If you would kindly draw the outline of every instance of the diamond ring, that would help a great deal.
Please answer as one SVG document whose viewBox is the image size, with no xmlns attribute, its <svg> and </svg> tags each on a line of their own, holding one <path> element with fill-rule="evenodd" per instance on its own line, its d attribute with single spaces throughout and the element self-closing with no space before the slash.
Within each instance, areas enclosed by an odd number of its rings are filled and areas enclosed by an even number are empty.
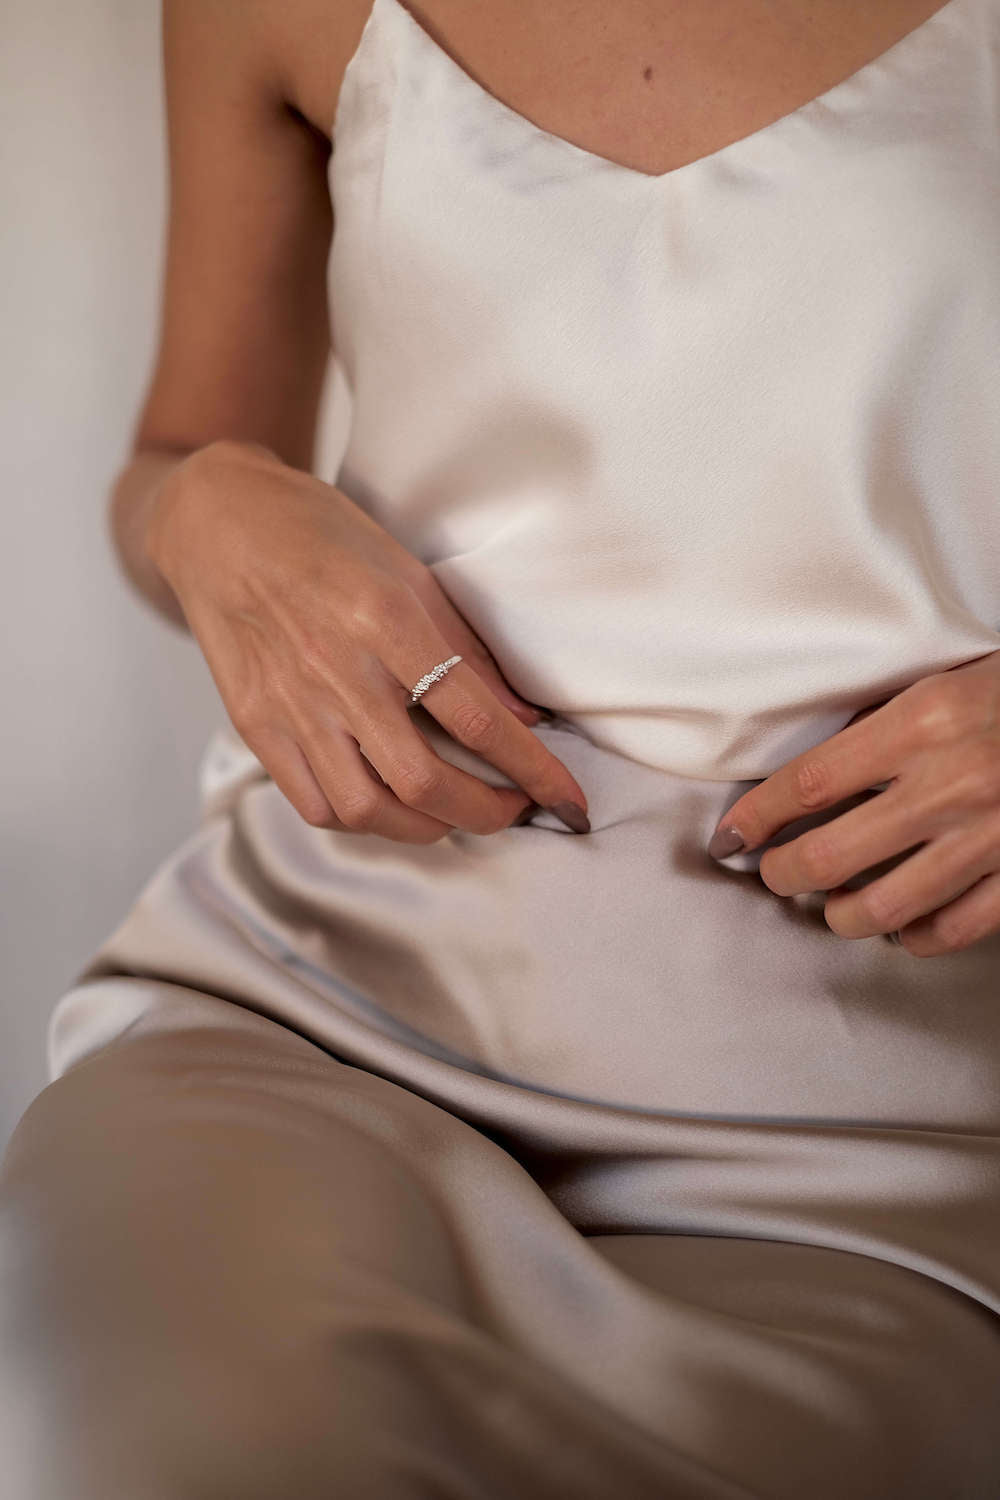
<svg viewBox="0 0 1000 1500">
<path fill-rule="evenodd" d="M 445 675 L 454 665 L 462 660 L 461 655 L 454 655 L 440 663 L 423 676 L 419 680 L 412 690 L 408 706 L 413 706 L 428 688 Z"/>
</svg>

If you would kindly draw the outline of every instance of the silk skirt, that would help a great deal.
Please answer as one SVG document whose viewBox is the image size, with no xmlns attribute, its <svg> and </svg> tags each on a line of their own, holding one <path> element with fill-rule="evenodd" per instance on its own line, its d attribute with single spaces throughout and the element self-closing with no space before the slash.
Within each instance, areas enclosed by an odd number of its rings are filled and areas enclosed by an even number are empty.
<svg viewBox="0 0 1000 1500">
<path fill-rule="evenodd" d="M 719 817 L 749 785 L 669 776 L 594 744 L 568 719 L 535 729 L 587 792 L 592 832 L 578 836 L 549 814 L 486 837 L 456 831 L 428 847 L 307 826 L 231 730 L 212 738 L 197 827 L 160 867 L 50 1015 L 48 1083 L 19 1120 L 0 1172 L 0 1448 L 10 1500 L 317 1500 L 391 1497 L 730 1500 L 997 1500 L 1000 1478 L 1000 935 L 955 954 L 919 960 L 883 937 L 846 941 L 825 925 L 822 896 L 778 898 L 759 879 L 760 851 L 716 863 L 704 850 Z M 510 780 L 456 742 L 418 705 L 418 726 L 441 756 L 497 786 Z M 774 844 L 844 810 L 844 805 L 782 829 Z"/>
</svg>

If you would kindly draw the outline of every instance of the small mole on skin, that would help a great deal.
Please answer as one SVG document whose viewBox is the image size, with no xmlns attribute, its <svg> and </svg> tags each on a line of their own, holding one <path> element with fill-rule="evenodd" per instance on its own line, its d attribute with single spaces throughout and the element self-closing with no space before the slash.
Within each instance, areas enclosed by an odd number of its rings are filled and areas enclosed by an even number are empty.
<svg viewBox="0 0 1000 1500">
<path fill-rule="evenodd" d="M 646 81 L 649 81 L 652 77 L 653 70 L 651 66 L 647 66 L 643 72 L 643 76 Z"/>
</svg>

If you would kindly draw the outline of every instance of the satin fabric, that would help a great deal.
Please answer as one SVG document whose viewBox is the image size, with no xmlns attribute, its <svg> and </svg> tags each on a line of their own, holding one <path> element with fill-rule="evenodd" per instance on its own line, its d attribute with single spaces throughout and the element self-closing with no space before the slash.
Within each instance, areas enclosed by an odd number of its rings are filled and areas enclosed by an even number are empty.
<svg viewBox="0 0 1000 1500">
<path fill-rule="evenodd" d="M 959 953 L 919 961 L 883 937 L 845 941 L 825 925 L 822 894 L 781 899 L 759 879 L 760 850 L 717 863 L 704 850 L 716 821 L 747 786 L 905 680 L 997 647 L 996 493 L 997 293 L 986 285 L 998 234 L 996 0 L 955 0 L 873 64 L 784 121 L 664 178 L 630 172 L 538 130 L 475 85 L 394 0 L 377 0 L 341 92 L 331 173 L 336 225 L 330 265 L 336 344 L 355 389 L 350 441 L 337 481 L 432 564 L 518 688 L 560 712 L 535 730 L 586 789 L 592 833 L 577 836 L 544 811 L 529 825 L 420 846 L 308 827 L 231 728 L 215 733 L 201 765 L 199 824 L 160 867 L 51 1012 L 47 1085 L 18 1124 L 0 1175 L 0 1444 L 18 1500 L 199 1500 L 211 1496 L 667 1497 L 671 1500 L 992 1500 L 1000 1490 L 1000 934 Z M 413 718 L 438 755 L 498 786 L 510 783 L 417 707 Z M 846 810 L 843 804 L 781 830 L 777 844 Z"/>
<path fill-rule="evenodd" d="M 329 177 L 336 219 L 328 279 L 334 345 L 356 407 L 337 484 L 424 561 L 496 654 L 516 691 L 571 718 L 597 743 L 665 771 L 719 780 L 763 777 L 913 679 L 1000 648 L 1000 18 L 996 0 L 953 0 L 870 64 L 797 111 L 710 155 L 657 178 L 620 167 L 542 130 L 482 89 L 396 0 L 376 0 L 339 94 Z"/>
</svg>

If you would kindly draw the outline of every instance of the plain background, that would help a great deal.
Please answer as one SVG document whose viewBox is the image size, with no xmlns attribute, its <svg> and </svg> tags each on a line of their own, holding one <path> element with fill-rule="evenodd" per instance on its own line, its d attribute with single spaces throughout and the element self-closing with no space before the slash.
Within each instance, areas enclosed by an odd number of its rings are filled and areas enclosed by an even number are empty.
<svg viewBox="0 0 1000 1500">
<path fill-rule="evenodd" d="M 0 1152 L 25 1106 L 45 1084 L 45 1028 L 54 1004 L 99 943 L 118 923 L 155 866 L 196 827 L 198 762 L 209 735 L 227 716 L 195 641 L 157 616 L 119 573 L 105 521 L 108 490 L 124 457 L 155 349 L 166 193 L 159 0 L 0 0 L 0 282 L 4 291 L 0 359 L 0 450 L 4 480 L 0 525 L 0 685 L 3 721 L 0 763 Z M 331 360 L 315 472 L 332 480 L 346 439 L 349 404 L 339 366 Z"/>
</svg>

